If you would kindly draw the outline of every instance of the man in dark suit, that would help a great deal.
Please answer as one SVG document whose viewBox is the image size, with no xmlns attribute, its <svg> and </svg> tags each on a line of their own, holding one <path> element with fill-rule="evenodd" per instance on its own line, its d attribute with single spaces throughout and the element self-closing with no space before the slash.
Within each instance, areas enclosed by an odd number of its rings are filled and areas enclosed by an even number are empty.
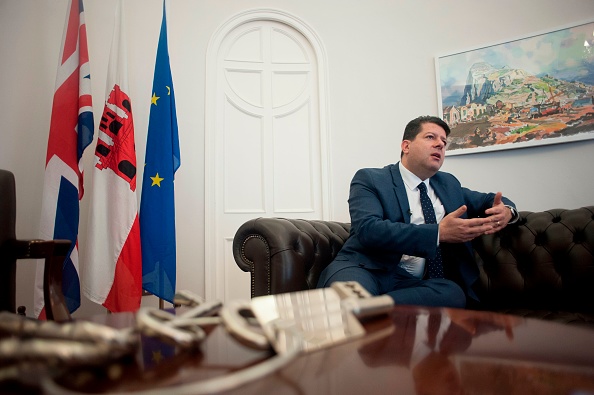
<svg viewBox="0 0 594 395">
<path fill-rule="evenodd" d="M 483 234 L 495 233 L 519 218 L 514 204 L 500 193 L 481 193 L 464 188 L 453 175 L 439 171 L 444 161 L 446 144 L 450 129 L 444 121 L 437 117 L 425 116 L 414 119 L 406 125 L 401 146 L 401 162 L 378 169 L 361 169 L 355 174 L 350 187 L 349 206 L 351 218 L 350 236 L 335 259 L 321 274 L 317 287 L 325 287 L 336 281 L 357 281 L 373 295 L 389 294 L 398 304 L 457 307 L 465 307 L 467 297 L 478 299 L 472 287 L 479 276 L 470 244 L 472 239 Z M 431 205 L 434 211 L 429 214 L 424 210 Z M 422 201 L 425 190 L 427 194 Z"/>
</svg>

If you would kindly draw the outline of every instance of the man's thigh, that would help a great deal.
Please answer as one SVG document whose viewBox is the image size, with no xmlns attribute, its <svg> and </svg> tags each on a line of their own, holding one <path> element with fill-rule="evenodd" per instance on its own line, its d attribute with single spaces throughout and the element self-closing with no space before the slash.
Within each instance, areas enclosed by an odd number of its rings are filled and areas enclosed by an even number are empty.
<svg viewBox="0 0 594 395">
<path fill-rule="evenodd" d="M 372 295 L 379 295 L 386 294 L 392 297 L 396 304 L 447 307 L 464 308 L 466 303 L 466 297 L 463 290 L 453 281 L 445 279 L 431 279 L 427 280 L 419 279 L 399 268 L 392 272 L 368 270 L 359 266 L 352 266 L 339 269 L 326 279 L 322 286 L 327 287 L 338 281 L 356 281 Z"/>
<path fill-rule="evenodd" d="M 464 291 L 453 281 L 446 279 L 429 279 L 425 280 L 419 279 L 404 280 L 396 281 L 393 290 L 386 293 L 394 299 L 396 304 L 419 305 L 425 306 L 444 307 L 464 308 L 466 304 L 466 297 Z"/>
</svg>

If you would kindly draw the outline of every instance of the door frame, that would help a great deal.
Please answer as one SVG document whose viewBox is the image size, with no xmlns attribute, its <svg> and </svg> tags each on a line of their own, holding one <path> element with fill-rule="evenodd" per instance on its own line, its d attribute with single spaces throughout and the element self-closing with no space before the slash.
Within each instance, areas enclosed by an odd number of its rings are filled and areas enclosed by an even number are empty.
<svg viewBox="0 0 594 395">
<path fill-rule="evenodd" d="M 204 236 L 205 235 L 204 278 L 205 299 L 214 301 L 220 293 L 216 287 L 224 265 L 216 260 L 216 244 L 214 238 L 217 234 L 218 225 L 216 221 L 216 190 L 215 186 L 216 170 L 214 165 L 215 157 L 215 136 L 217 125 L 218 71 L 218 63 L 219 52 L 222 43 L 229 33 L 242 24 L 253 21 L 266 20 L 274 21 L 286 24 L 303 34 L 310 43 L 315 53 L 318 77 L 320 151 L 322 214 L 322 220 L 329 220 L 331 209 L 331 186 L 330 138 L 328 106 L 328 92 L 327 59 L 325 50 L 316 32 L 310 27 L 298 18 L 283 11 L 271 9 L 255 9 L 242 12 L 232 17 L 218 28 L 213 35 L 208 45 L 206 57 L 205 106 L 205 150 L 204 154 L 205 162 L 205 194 L 204 198 L 205 216 Z"/>
</svg>

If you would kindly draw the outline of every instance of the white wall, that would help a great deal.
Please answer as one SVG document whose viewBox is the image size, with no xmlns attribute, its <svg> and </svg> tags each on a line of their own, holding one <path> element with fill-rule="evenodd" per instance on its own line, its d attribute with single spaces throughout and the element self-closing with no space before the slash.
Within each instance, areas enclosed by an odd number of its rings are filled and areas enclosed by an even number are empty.
<svg viewBox="0 0 594 395">
<path fill-rule="evenodd" d="M 434 62 L 435 56 L 514 39 L 594 19 L 594 2 L 587 0 L 501 0 L 497 2 L 422 0 L 408 1 L 364 0 L 174 0 L 169 7 L 169 40 L 172 71 L 175 85 L 182 160 L 176 181 L 178 256 L 178 287 L 203 294 L 204 288 L 204 177 L 204 100 L 206 52 L 209 41 L 216 29 L 236 13 L 253 8 L 271 8 L 293 13 L 317 32 L 326 48 L 328 58 L 333 220 L 349 221 L 347 198 L 350 179 L 358 168 L 397 162 L 402 131 L 407 121 L 419 115 L 437 113 L 437 104 Z M 55 77 L 66 9 L 67 0 L 0 0 L 0 111 L 2 122 L 0 137 L 0 168 L 9 169 L 16 174 L 18 207 L 17 234 L 19 238 L 36 238 L 39 222 L 44 162 Z M 533 211 L 557 207 L 572 208 L 594 204 L 594 185 L 591 174 L 594 167 L 594 140 L 580 142 L 451 157 L 447 157 L 444 170 L 455 173 L 467 187 L 485 191 L 501 190 L 518 204 L 520 209 Z M 138 163 L 143 161 L 155 55 L 161 16 L 162 0 L 125 0 L 128 30 L 130 87 L 135 123 Z M 114 0 L 86 0 L 85 4 L 96 124 L 102 112 L 107 65 L 115 4 Z M 19 270 L 20 293 L 17 302 L 32 311 L 33 264 Z M 87 199 L 83 199 L 81 218 L 81 244 L 86 230 Z M 94 144 L 85 152 L 86 174 L 91 174 Z M 102 310 L 84 300 L 78 316 Z M 91 185 L 87 175 L 86 188 Z"/>
</svg>

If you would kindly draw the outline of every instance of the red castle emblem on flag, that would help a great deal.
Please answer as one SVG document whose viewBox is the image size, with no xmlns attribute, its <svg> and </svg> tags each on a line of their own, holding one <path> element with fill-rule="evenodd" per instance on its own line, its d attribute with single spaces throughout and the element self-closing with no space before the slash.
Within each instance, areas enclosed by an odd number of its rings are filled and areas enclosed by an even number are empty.
<svg viewBox="0 0 594 395">
<path fill-rule="evenodd" d="M 95 153 L 96 159 L 96 167 L 101 170 L 109 168 L 129 183 L 132 191 L 136 190 L 136 163 L 134 139 L 134 130 L 131 105 L 131 102 L 127 94 L 122 91 L 117 83 L 110 93 L 105 105 L 99 128 L 101 132 L 99 135 Z"/>
</svg>

